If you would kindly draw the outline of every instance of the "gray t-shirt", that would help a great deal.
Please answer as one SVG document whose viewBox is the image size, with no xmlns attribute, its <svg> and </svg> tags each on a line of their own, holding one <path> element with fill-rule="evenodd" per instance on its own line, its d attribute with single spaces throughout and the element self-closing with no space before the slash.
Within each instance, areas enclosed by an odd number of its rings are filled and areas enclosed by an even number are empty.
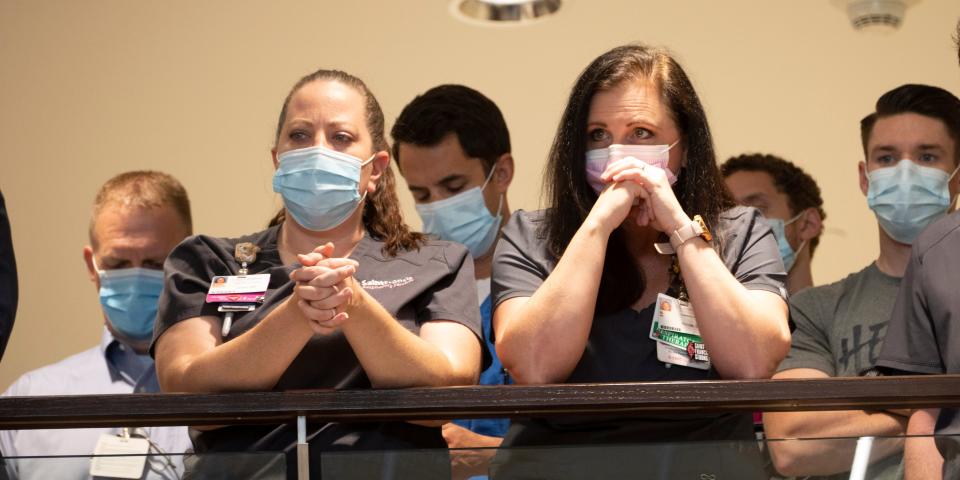
<svg viewBox="0 0 960 480">
<path fill-rule="evenodd" d="M 472 262 L 464 246 L 444 241 L 428 241 L 415 250 L 403 251 L 392 257 L 382 252 L 383 242 L 366 235 L 348 257 L 360 263 L 354 279 L 405 328 L 416 334 L 426 321 L 445 320 L 463 324 L 481 339 L 481 324 Z M 256 260 L 249 268 L 249 274 L 271 274 L 264 303 L 252 312 L 235 315 L 232 329 L 225 340 L 229 342 L 252 328 L 292 293 L 294 284 L 288 274 L 299 265 L 283 265 L 277 246 L 278 226 L 242 238 L 228 239 L 200 235 L 187 238 L 171 253 L 165 264 L 165 285 L 159 301 L 159 310 L 154 335 L 154 344 L 171 325 L 187 319 L 202 316 L 221 316 L 216 305 L 205 301 L 212 277 L 235 274 L 240 268 L 234 257 L 234 246 L 241 242 L 252 242 L 261 248 Z M 303 348 L 275 385 L 274 390 L 330 388 L 345 389 L 370 388 L 370 382 L 343 333 L 314 336 Z M 323 449 L 330 447 L 364 449 L 445 447 L 439 428 L 422 427 L 402 422 L 356 424 L 310 424 L 311 444 Z M 201 432 L 194 440 L 198 451 L 289 450 L 296 440 L 295 431 L 289 425 L 275 426 L 246 425 Z"/>
<path fill-rule="evenodd" d="M 790 302 L 790 317 L 796 328 L 792 335 L 792 344 L 789 354 L 779 367 L 779 371 L 800 368 L 817 369 L 833 377 L 857 376 L 875 366 L 879 357 L 890 314 L 900 283 L 900 278 L 889 276 L 880 271 L 873 262 L 867 267 L 835 283 L 807 289 L 794 295 Z M 869 478 L 890 479 L 901 477 L 901 455 L 896 454 L 871 464 L 868 473 Z M 839 474 L 835 476 L 818 478 L 847 478 L 850 474 Z"/>
<path fill-rule="evenodd" d="M 800 368 L 817 369 L 833 377 L 857 376 L 876 365 L 888 322 L 901 279 L 882 273 L 874 262 L 867 267 L 835 283 L 803 290 L 792 297 L 790 303 L 790 317 L 796 328 L 792 335 L 792 344 L 789 354 L 779 367 L 779 371 Z"/>
<path fill-rule="evenodd" d="M 960 213 L 954 213 L 930 226 L 914 242 L 908 267 L 894 307 L 886 340 L 877 365 L 898 373 L 919 374 L 960 374 L 960 277 Z M 960 437 L 944 437 L 937 440 L 937 445 L 946 460 L 944 478 L 960 478 Z M 937 423 L 936 433 L 940 435 L 960 435 L 960 417 L 955 409 L 943 409 Z"/>
<path fill-rule="evenodd" d="M 632 417 L 611 419 L 591 418 L 556 418 L 548 420 L 523 420 L 514 422 L 507 439 L 510 445 L 577 443 L 582 441 L 607 442 L 666 441 L 680 439 L 723 439 L 748 438 L 752 436 L 750 415 L 688 415 L 684 416 L 645 418 Z M 566 383 L 691 380 L 719 379 L 716 370 L 702 370 L 679 366 L 668 367 L 657 359 L 656 344 L 649 336 L 654 307 L 639 311 L 629 308 L 610 314 L 596 316 L 582 357 Z M 723 239 L 722 259 L 735 278 L 749 289 L 766 290 L 785 297 L 785 274 L 772 231 L 756 209 L 737 207 L 722 214 L 715 229 Z M 539 230 L 543 220 L 543 211 L 529 212 L 517 211 L 506 225 L 496 249 L 493 265 L 492 293 L 495 306 L 510 298 L 532 296 L 554 269 L 557 261 L 547 251 L 547 242 Z"/>
</svg>

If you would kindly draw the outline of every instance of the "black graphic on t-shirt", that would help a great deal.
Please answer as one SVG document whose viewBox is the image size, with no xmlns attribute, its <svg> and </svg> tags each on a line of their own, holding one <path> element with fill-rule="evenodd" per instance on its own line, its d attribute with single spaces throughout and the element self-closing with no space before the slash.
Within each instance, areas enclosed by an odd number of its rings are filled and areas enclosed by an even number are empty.
<svg viewBox="0 0 960 480">
<path fill-rule="evenodd" d="M 854 368 L 854 372 L 858 372 L 871 367 L 875 364 L 878 358 L 883 338 L 883 332 L 887 326 L 886 322 L 879 324 L 869 325 L 870 336 L 865 342 L 861 341 L 863 325 L 855 325 L 852 329 L 852 338 L 846 337 L 841 339 L 841 354 L 838 360 L 843 370 L 848 370 L 851 358 L 855 358 Z M 863 365 L 863 357 L 859 354 L 864 347 L 868 348 L 866 360 L 870 363 L 867 365 Z"/>
</svg>

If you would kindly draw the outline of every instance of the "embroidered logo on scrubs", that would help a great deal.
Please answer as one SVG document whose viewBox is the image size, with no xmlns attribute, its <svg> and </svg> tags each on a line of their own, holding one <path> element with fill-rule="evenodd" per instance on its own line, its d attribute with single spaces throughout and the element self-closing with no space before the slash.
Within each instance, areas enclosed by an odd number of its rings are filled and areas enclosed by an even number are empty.
<svg viewBox="0 0 960 480">
<path fill-rule="evenodd" d="M 388 288 L 391 289 L 408 285 L 414 281 L 413 277 L 408 276 L 399 279 L 391 280 L 361 280 L 361 287 L 367 290 L 372 290 Z"/>
</svg>

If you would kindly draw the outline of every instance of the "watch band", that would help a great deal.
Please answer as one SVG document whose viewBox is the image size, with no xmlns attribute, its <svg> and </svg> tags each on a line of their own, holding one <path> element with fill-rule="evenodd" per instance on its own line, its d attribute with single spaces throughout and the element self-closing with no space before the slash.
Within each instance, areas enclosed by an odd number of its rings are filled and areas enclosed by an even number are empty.
<svg viewBox="0 0 960 480">
<path fill-rule="evenodd" d="M 703 229 L 699 222 L 695 221 L 691 221 L 691 222 L 674 231 L 669 238 L 671 245 L 675 251 L 685 242 L 695 237 L 702 235 Z"/>
</svg>

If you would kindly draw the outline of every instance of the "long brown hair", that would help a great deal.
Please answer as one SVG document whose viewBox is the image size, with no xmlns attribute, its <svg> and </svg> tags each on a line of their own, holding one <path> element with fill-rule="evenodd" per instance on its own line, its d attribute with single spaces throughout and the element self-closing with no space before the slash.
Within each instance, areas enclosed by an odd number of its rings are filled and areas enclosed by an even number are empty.
<svg viewBox="0 0 960 480">
<path fill-rule="evenodd" d="M 712 138 L 703 107 L 689 79 L 679 64 L 666 50 L 637 44 L 617 47 L 596 58 L 581 74 L 572 90 L 549 155 L 544 190 L 549 203 L 540 232 L 553 256 L 559 258 L 597 200 L 597 195 L 588 184 L 585 169 L 587 142 L 586 128 L 591 103 L 597 92 L 611 89 L 627 81 L 649 81 L 655 85 L 679 130 L 686 155 L 686 165 L 679 174 L 674 191 L 684 211 L 691 215 L 700 214 L 713 232 L 721 212 L 736 205 L 724 185 L 717 166 Z M 645 288 L 644 276 L 631 261 L 622 232 L 618 227 L 609 239 L 597 303 L 597 313 L 615 312 L 629 306 L 641 296 Z"/>
<path fill-rule="evenodd" d="M 375 192 L 367 196 L 362 215 L 362 221 L 368 233 L 373 237 L 384 242 L 384 252 L 394 257 L 400 250 L 410 250 L 418 248 L 425 240 L 422 234 L 411 231 L 402 218 L 396 193 L 395 178 L 389 163 L 380 178 L 378 187 Z M 365 98 L 366 123 L 372 138 L 374 151 L 391 151 L 385 136 L 385 124 L 383 111 L 375 97 L 362 80 L 343 71 L 321 69 L 301 78 L 293 87 L 286 97 L 279 118 L 275 138 L 275 146 L 278 142 L 285 122 L 290 101 L 295 93 L 304 86 L 315 81 L 324 80 L 335 81 L 354 88 Z M 269 226 L 280 225 L 285 219 L 285 210 L 281 209 L 269 222 Z"/>
</svg>

